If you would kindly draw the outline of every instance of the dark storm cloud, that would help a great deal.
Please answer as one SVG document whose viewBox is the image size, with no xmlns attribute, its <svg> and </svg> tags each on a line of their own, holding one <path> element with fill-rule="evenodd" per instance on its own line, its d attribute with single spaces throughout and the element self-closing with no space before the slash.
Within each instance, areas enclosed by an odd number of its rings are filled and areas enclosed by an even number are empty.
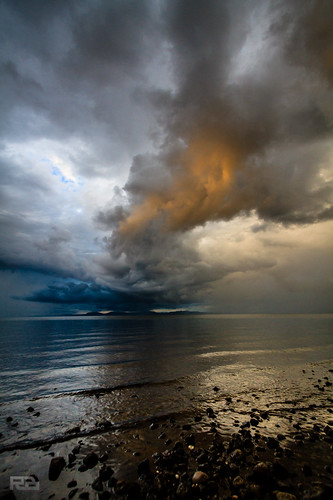
<svg viewBox="0 0 333 500">
<path fill-rule="evenodd" d="M 274 224 L 309 224 L 332 219 L 332 186 L 329 174 L 333 117 L 332 99 L 332 1 L 311 1 L 171 0 L 142 1 L 128 0 L 37 1 L 0 0 L 1 84 L 1 115 L 0 119 L 3 190 L 3 230 L 9 236 L 0 248 L 4 268 L 32 268 L 44 273 L 76 279 L 82 283 L 60 284 L 25 296 L 28 301 L 81 304 L 94 300 L 110 309 L 109 300 L 120 307 L 143 300 L 143 307 L 200 303 L 205 301 L 216 281 L 236 272 L 273 269 L 277 262 L 274 257 L 249 255 L 233 261 L 212 261 L 199 250 L 198 230 L 210 224 L 255 214 L 263 221 L 252 228 L 253 235 Z M 75 193 L 83 176 L 88 210 L 80 219 L 75 218 L 77 200 L 65 193 L 71 181 Z M 91 218 L 99 232 L 92 250 Z M 54 184 L 51 189 L 46 169 L 53 168 Z M 24 145 L 25 151 L 13 161 L 12 152 Z M 88 226 L 86 240 L 89 252 L 84 250 L 83 228 Z M 26 160 L 39 146 L 41 156 Z M 96 183 L 108 193 L 101 197 Z M 113 190 L 116 182 L 125 188 Z"/>
<path fill-rule="evenodd" d="M 134 159 L 125 190 L 128 196 L 128 204 L 98 214 L 98 221 L 114 229 L 118 215 L 118 226 L 108 241 L 111 256 L 125 255 L 130 271 L 149 287 L 160 287 L 161 295 L 179 304 L 196 297 L 196 288 L 200 289 L 231 271 L 224 266 L 209 268 L 200 258 L 194 249 L 189 253 L 182 243 L 182 233 L 211 221 L 229 220 L 238 215 L 256 212 L 263 220 L 286 224 L 307 224 L 332 219 L 332 182 L 321 175 L 321 169 L 329 167 L 330 155 L 329 142 L 332 132 L 331 90 L 328 86 L 332 35 L 327 33 L 328 20 L 333 15 L 332 2 L 309 2 L 302 6 L 302 15 L 295 15 L 301 6 L 299 2 L 270 3 L 258 23 L 266 21 L 267 27 L 260 44 L 262 52 L 253 63 L 254 68 L 233 77 L 231 62 L 251 34 L 247 18 L 238 21 L 239 40 L 233 37 L 235 9 L 242 8 L 242 3 L 181 1 L 164 3 L 165 35 L 169 42 L 176 88 L 171 91 L 153 92 L 151 98 L 164 125 L 165 139 L 157 155 L 141 156 Z M 253 9 L 266 7 L 260 2 L 252 2 Z M 317 33 L 320 41 L 310 43 Z M 258 269 L 267 264 L 257 262 Z M 245 6 L 244 14 L 252 13 Z M 204 270 L 201 282 L 201 265 Z M 311 24 L 312 14 L 316 20 Z"/>
<path fill-rule="evenodd" d="M 93 283 L 71 281 L 66 283 L 60 282 L 56 284 L 50 285 L 45 289 L 39 290 L 28 296 L 22 297 L 14 297 L 20 300 L 35 302 L 56 304 L 85 306 L 95 310 L 105 308 L 109 310 L 135 312 L 144 311 L 148 311 L 156 304 L 156 300 L 152 298 L 150 293 L 137 295 L 118 291 L 113 291 L 108 288 L 97 285 Z"/>
</svg>

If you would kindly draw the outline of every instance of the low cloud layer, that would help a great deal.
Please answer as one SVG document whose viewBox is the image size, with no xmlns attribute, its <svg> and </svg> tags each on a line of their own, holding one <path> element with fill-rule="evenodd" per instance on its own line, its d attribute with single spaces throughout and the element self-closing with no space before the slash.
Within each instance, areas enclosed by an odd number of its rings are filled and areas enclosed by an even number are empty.
<svg viewBox="0 0 333 500">
<path fill-rule="evenodd" d="M 133 2 L 70 2 L 28 2 L 0 1 L 3 53 L 1 79 L 4 112 L 0 123 L 3 190 L 2 218 L 7 238 L 1 249 L 2 270 L 33 270 L 54 280 L 46 287 L 20 294 L 22 298 L 35 302 L 134 310 L 169 307 L 189 307 L 238 310 L 283 310 L 283 293 L 297 310 L 327 310 L 327 295 L 332 293 L 328 277 L 303 255 L 314 246 L 306 227 L 319 227 L 317 253 L 328 268 L 330 241 L 323 236 L 332 219 L 332 124 L 333 35 L 329 25 L 333 12 L 331 0 L 302 2 L 298 0 L 274 2 L 229 0 Z M 251 275 L 271 290 L 263 292 L 268 301 L 245 304 L 248 287 L 243 277 Z M 276 235 L 303 235 L 284 253 L 274 245 Z M 284 278 L 290 261 L 297 268 L 293 293 Z M 297 282 L 302 283 L 304 274 L 313 275 L 313 291 L 308 282 L 302 293 L 297 292 Z M 310 294 L 321 296 L 309 307 Z M 318 275 L 326 281 L 320 285 Z"/>
</svg>

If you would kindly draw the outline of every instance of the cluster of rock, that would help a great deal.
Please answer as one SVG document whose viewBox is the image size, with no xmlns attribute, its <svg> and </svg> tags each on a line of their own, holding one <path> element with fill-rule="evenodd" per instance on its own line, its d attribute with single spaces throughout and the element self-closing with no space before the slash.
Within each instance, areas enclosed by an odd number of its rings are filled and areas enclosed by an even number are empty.
<svg viewBox="0 0 333 500">
<path fill-rule="evenodd" d="M 243 428 L 227 442 L 217 433 L 210 437 L 210 444 L 205 448 L 196 447 L 196 441 L 199 437 L 202 442 L 202 435 L 187 434 L 182 441 L 176 442 L 171 448 L 145 459 L 138 464 L 137 471 L 138 477 L 137 481 L 121 481 L 116 478 L 113 469 L 106 464 L 107 455 L 99 457 L 95 452 L 90 452 L 82 460 L 78 470 L 82 472 L 88 469 L 98 468 L 97 478 L 91 483 L 90 497 L 88 491 L 79 491 L 74 480 L 68 487 L 75 487 L 69 493 L 68 498 L 76 497 L 82 499 L 86 499 L 97 496 L 101 500 L 120 498 L 130 500 L 185 499 L 222 499 L 239 500 L 256 499 L 295 500 L 299 498 L 306 500 L 327 500 L 333 498 L 333 486 L 330 467 L 326 468 L 320 482 L 313 472 L 310 464 L 298 461 L 291 449 L 281 447 L 282 439 L 266 438 L 257 433 L 253 436 L 249 430 Z M 49 471 L 49 479 L 56 480 L 65 464 L 64 458 L 58 457 L 52 459 Z M 76 448 L 70 458 L 71 463 L 80 449 Z"/>
</svg>

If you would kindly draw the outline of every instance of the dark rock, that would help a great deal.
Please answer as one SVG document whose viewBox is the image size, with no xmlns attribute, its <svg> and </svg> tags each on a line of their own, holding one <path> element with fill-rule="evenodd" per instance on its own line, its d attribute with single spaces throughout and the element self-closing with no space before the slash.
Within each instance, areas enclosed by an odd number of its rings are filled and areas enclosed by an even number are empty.
<svg viewBox="0 0 333 500">
<path fill-rule="evenodd" d="M 229 403 L 233 402 L 232 401 L 232 398 L 230 397 L 226 397 L 225 400 Z"/>
<path fill-rule="evenodd" d="M 98 457 L 96 453 L 92 452 L 85 456 L 83 460 L 83 464 L 89 469 L 94 467 L 98 462 Z"/>
<path fill-rule="evenodd" d="M 243 478 L 241 476 L 237 476 L 233 479 L 232 483 L 234 488 L 236 489 L 240 489 L 244 487 L 245 486 L 245 482 Z"/>
<path fill-rule="evenodd" d="M 108 491 L 106 491 L 106 490 L 98 494 L 98 499 L 101 500 L 110 500 L 108 499 L 112 498 L 112 494 Z"/>
<path fill-rule="evenodd" d="M 195 422 L 200 422 L 202 420 L 202 416 L 195 416 L 194 418 Z"/>
<path fill-rule="evenodd" d="M 214 389 L 213 390 L 216 392 L 217 392 L 221 389 L 220 388 L 216 386 L 212 388 Z"/>
<path fill-rule="evenodd" d="M 190 430 L 191 429 L 191 425 L 189 424 L 185 424 L 182 426 L 183 430 Z"/>
<path fill-rule="evenodd" d="M 91 485 L 94 490 L 99 491 L 103 491 L 103 484 L 100 478 L 99 477 L 97 478 L 93 481 L 92 485 Z"/>
<path fill-rule="evenodd" d="M 254 466 L 252 472 L 249 474 L 248 479 L 250 482 L 254 482 L 256 484 L 263 484 L 265 485 L 271 482 L 272 478 L 272 476 L 270 464 L 264 462 L 260 462 Z"/>
<path fill-rule="evenodd" d="M 59 476 L 66 463 L 64 458 L 62 457 L 56 457 L 52 459 L 50 463 L 48 476 L 49 480 L 53 481 L 57 479 L 58 479 Z"/>
<path fill-rule="evenodd" d="M 99 462 L 105 462 L 108 458 L 108 454 L 106 453 L 105 453 L 99 457 Z"/>
<path fill-rule="evenodd" d="M 89 492 L 82 492 L 81 494 L 80 492 L 79 498 L 83 500 L 88 500 L 89 498 Z"/>
<path fill-rule="evenodd" d="M 272 472 L 274 477 L 279 480 L 283 480 L 288 478 L 289 474 L 288 470 L 279 462 L 274 462 L 272 468 Z"/>
<path fill-rule="evenodd" d="M 10 416 L 6 418 L 6 422 L 10 422 L 13 421 L 13 418 Z"/>
<path fill-rule="evenodd" d="M 40 412 L 36 412 L 35 414 L 34 412 L 34 416 L 39 417 L 40 416 Z"/>
<path fill-rule="evenodd" d="M 256 418 L 251 418 L 250 420 L 250 424 L 253 426 L 258 426 L 259 422 Z"/>
<path fill-rule="evenodd" d="M 158 439 L 165 439 L 167 437 L 165 432 L 161 433 L 158 437 Z"/>
<path fill-rule="evenodd" d="M 71 490 L 68 495 L 69 500 L 70 499 L 73 498 L 78 491 L 78 488 L 74 488 L 76 489 Z"/>
<path fill-rule="evenodd" d="M 139 476 L 145 474 L 149 474 L 150 470 L 150 463 L 148 458 L 146 458 L 146 459 L 139 463 L 137 469 L 138 474 Z"/>
<path fill-rule="evenodd" d="M 72 449 L 72 453 L 76 455 L 77 454 L 80 452 L 80 446 L 78 446 L 80 445 L 76 446 Z"/>
<path fill-rule="evenodd" d="M 72 488 L 76 486 L 77 486 L 77 481 L 73 480 L 71 481 L 67 484 L 67 487 Z"/>
<path fill-rule="evenodd" d="M 279 447 L 279 443 L 275 438 L 269 437 L 268 436 L 267 443 L 267 447 L 270 449 L 277 449 Z"/>
<path fill-rule="evenodd" d="M 154 430 L 158 428 L 158 424 L 156 423 L 152 423 L 149 427 L 149 429 Z"/>
<path fill-rule="evenodd" d="M 25 410 L 28 412 L 33 412 L 34 410 L 34 408 L 30 406 Z"/>
<path fill-rule="evenodd" d="M 84 472 L 88 470 L 88 467 L 86 465 L 82 464 L 78 467 L 78 471 L 80 472 Z"/>
<path fill-rule="evenodd" d="M 110 478 L 114 473 L 113 469 L 111 467 L 103 465 L 99 472 L 99 478 L 100 478 L 102 482 L 109 480 Z"/>
<path fill-rule="evenodd" d="M 312 469 L 310 465 L 308 464 L 304 464 L 302 468 L 302 471 L 305 476 L 309 476 L 312 475 Z"/>
<path fill-rule="evenodd" d="M 193 434 L 189 434 L 191 435 L 186 436 L 185 441 L 186 445 L 189 446 L 195 446 L 195 438 Z"/>
</svg>

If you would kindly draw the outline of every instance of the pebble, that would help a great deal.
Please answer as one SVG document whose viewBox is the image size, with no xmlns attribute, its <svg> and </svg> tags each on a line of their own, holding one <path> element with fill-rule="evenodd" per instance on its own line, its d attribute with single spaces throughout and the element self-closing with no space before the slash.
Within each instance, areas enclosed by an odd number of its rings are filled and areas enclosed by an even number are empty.
<svg viewBox="0 0 333 500">
<path fill-rule="evenodd" d="M 50 481 L 54 481 L 54 480 L 58 479 L 59 476 L 66 463 L 64 458 L 62 457 L 53 457 L 50 463 L 48 477 Z"/>
<path fill-rule="evenodd" d="M 199 470 L 195 472 L 192 477 L 192 483 L 195 484 L 200 484 L 205 482 L 208 481 L 209 477 L 205 472 Z"/>
</svg>

